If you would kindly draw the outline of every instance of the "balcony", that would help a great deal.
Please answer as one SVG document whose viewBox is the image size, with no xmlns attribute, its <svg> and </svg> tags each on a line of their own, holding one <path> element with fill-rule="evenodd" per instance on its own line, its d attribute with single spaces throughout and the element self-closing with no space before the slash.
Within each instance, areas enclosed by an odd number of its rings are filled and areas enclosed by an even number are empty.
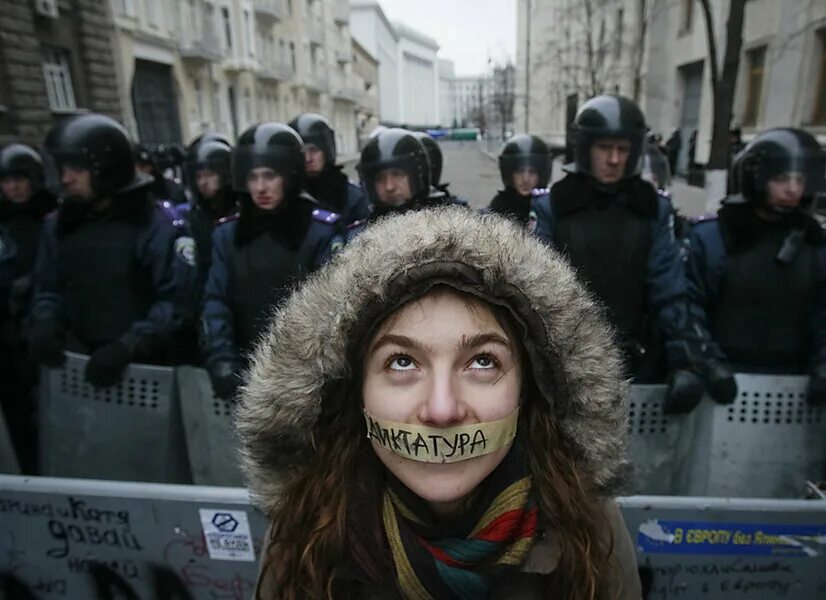
<svg viewBox="0 0 826 600">
<path fill-rule="evenodd" d="M 285 0 L 254 0 L 254 9 L 257 16 L 262 20 L 271 24 L 283 21 L 287 19 L 287 13 Z"/>
<path fill-rule="evenodd" d="M 288 81 L 293 78 L 293 71 L 291 67 L 285 63 L 273 61 L 262 60 L 258 70 L 258 77 L 263 80 L 267 81 L 280 82 Z"/>
<path fill-rule="evenodd" d="M 327 77 L 323 73 L 315 72 L 311 72 L 305 77 L 306 86 L 311 89 L 320 93 L 325 92 L 329 89 L 329 85 Z"/>
<path fill-rule="evenodd" d="M 245 71 L 257 73 L 260 69 L 260 66 L 255 59 L 256 58 L 248 57 L 230 56 L 224 63 L 224 69 L 229 72 L 241 72 Z"/>
<path fill-rule="evenodd" d="M 218 61 L 222 58 L 223 52 L 218 37 L 210 32 L 206 32 L 200 36 L 194 35 L 187 35 L 185 28 L 182 37 L 179 41 L 179 50 L 181 58 L 194 64 L 214 62 Z"/>
<path fill-rule="evenodd" d="M 324 27 L 323 22 L 319 19 L 310 18 L 305 23 L 307 36 L 311 44 L 318 46 L 324 46 Z"/>
<path fill-rule="evenodd" d="M 352 58 L 351 51 L 339 49 L 335 49 L 335 58 L 338 64 L 345 64 L 351 62 Z"/>
<path fill-rule="evenodd" d="M 348 0 L 334 0 L 331 9 L 333 19 L 336 24 L 345 25 L 349 24 L 350 10 Z"/>
</svg>

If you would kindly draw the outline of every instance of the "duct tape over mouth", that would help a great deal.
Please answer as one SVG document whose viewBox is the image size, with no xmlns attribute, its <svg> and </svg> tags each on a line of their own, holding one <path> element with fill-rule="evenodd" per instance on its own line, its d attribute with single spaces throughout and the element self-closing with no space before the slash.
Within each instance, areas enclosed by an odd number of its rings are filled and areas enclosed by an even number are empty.
<svg viewBox="0 0 826 600">
<path fill-rule="evenodd" d="M 498 420 L 446 428 L 439 428 L 394 422 L 381 419 L 364 411 L 367 428 L 367 437 L 378 445 L 395 454 L 416 461 L 430 463 L 452 463 L 476 458 L 496 451 L 508 445 L 516 435 L 519 408 L 507 416 Z"/>
</svg>

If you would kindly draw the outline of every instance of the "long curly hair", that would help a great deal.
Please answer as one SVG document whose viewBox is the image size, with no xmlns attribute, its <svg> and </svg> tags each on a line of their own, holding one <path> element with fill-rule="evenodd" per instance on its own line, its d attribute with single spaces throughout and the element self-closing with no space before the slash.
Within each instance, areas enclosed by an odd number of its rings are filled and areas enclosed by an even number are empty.
<svg viewBox="0 0 826 600">
<path fill-rule="evenodd" d="M 381 500 L 384 487 L 384 469 L 367 439 L 361 408 L 361 381 L 340 382 L 328 395 L 320 417 L 312 433 L 313 457 L 287 474 L 278 511 L 270 515 L 271 527 L 262 558 L 261 576 L 278 599 L 297 600 L 306 598 L 331 599 L 357 597 L 360 584 L 398 592 L 394 567 L 381 520 Z M 560 433 L 551 410 L 536 388 L 523 359 L 522 407 L 518 429 L 527 456 L 542 520 L 549 522 L 562 547 L 557 569 L 544 580 L 547 596 L 578 600 L 595 600 L 619 595 L 617 590 L 608 590 L 606 582 L 613 542 L 604 532 L 611 530 L 595 485 L 577 466 L 577 458 Z M 514 344 L 518 344 L 509 314 L 493 309 Z"/>
</svg>

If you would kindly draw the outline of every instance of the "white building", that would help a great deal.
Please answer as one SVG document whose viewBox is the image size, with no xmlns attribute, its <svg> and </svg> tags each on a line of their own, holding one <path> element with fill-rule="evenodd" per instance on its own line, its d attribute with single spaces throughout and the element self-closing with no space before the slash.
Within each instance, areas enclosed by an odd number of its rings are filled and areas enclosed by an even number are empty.
<svg viewBox="0 0 826 600">
<path fill-rule="evenodd" d="M 595 92 L 615 92 L 636 98 L 646 113 L 651 130 L 666 137 L 680 128 L 683 146 L 678 163 L 678 171 L 686 172 L 689 137 L 696 131 L 696 163 L 704 164 L 709 156 L 713 107 L 705 21 L 697 0 L 648 0 L 646 15 L 639 15 L 639 2 L 632 0 L 517 0 L 517 28 L 516 127 L 547 137 L 548 141 L 563 142 L 566 128 L 577 108 Z M 826 143 L 826 3 L 821 0 L 752 0 L 746 3 L 742 48 L 734 98 L 732 127 L 741 127 L 745 140 L 770 126 L 804 127 Z M 719 63 L 723 61 L 729 0 L 712 0 L 712 8 Z M 596 59 L 589 63 L 586 31 L 590 32 L 591 56 Z M 585 6 L 599 9 L 586 14 Z"/>
<path fill-rule="evenodd" d="M 432 39 L 404 25 L 390 23 L 378 2 L 371 0 L 351 0 L 351 21 L 352 34 L 366 51 L 379 61 L 379 101 L 381 122 L 390 125 L 403 125 L 416 128 L 440 124 L 439 102 L 440 90 L 438 56 L 439 45 Z"/>
</svg>

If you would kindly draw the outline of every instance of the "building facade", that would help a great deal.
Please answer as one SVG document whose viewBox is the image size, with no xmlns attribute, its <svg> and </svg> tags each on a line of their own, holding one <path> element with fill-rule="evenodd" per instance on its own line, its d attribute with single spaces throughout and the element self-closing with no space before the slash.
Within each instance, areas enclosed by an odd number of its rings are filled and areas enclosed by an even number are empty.
<svg viewBox="0 0 826 600">
<path fill-rule="evenodd" d="M 137 138 L 146 143 L 185 143 L 206 130 L 215 130 L 234 139 L 250 125 L 264 120 L 288 121 L 303 112 L 318 112 L 326 116 L 336 130 L 339 154 L 348 155 L 357 151 L 356 115 L 361 91 L 353 77 L 353 53 L 349 29 L 349 5 L 346 0 L 180 0 L 172 3 L 159 0 L 114 0 L 121 96 L 125 109 L 127 124 Z"/>
<path fill-rule="evenodd" d="M 61 117 L 87 111 L 101 112 L 119 120 L 123 117 L 116 76 L 112 36 L 112 16 L 108 3 L 91 0 L 60 0 L 38 3 L 31 0 L 0 0 L 0 145 L 17 141 L 37 147 L 41 146 L 46 132 Z"/>
<path fill-rule="evenodd" d="M 389 21 L 378 2 L 371 0 L 351 0 L 351 19 L 352 33 L 362 47 L 379 62 L 379 109 L 381 122 L 388 125 L 402 125 L 413 128 L 433 127 L 440 124 L 440 82 L 438 52 L 439 47 L 435 40 L 407 26 Z"/>
<path fill-rule="evenodd" d="M 355 83 L 361 87 L 356 115 L 356 129 L 359 149 L 363 148 L 371 132 L 380 124 L 379 117 L 379 64 L 377 59 L 373 56 L 353 38 L 352 42 L 353 48 L 353 75 L 355 79 Z"/>
<path fill-rule="evenodd" d="M 641 2 L 628 0 L 517 0 L 517 24 L 516 127 L 541 135 L 553 142 L 564 142 L 566 129 L 580 104 L 597 93 L 619 93 L 636 99 L 645 111 L 652 132 L 668 137 L 677 129 L 681 134 L 682 144 L 677 171 L 685 173 L 689 162 L 689 139 L 696 137 L 694 161 L 702 165 L 708 160 L 711 138 L 713 106 L 705 20 L 697 0 L 647 0 L 645 14 L 640 13 Z M 779 126 L 803 127 L 814 134 L 826 144 L 826 3 L 819 0 L 751 0 L 746 3 L 743 36 L 733 107 L 732 127 L 740 127 L 746 140 L 763 129 Z M 729 0 L 713 0 L 711 4 L 719 63 L 723 60 Z"/>
</svg>

